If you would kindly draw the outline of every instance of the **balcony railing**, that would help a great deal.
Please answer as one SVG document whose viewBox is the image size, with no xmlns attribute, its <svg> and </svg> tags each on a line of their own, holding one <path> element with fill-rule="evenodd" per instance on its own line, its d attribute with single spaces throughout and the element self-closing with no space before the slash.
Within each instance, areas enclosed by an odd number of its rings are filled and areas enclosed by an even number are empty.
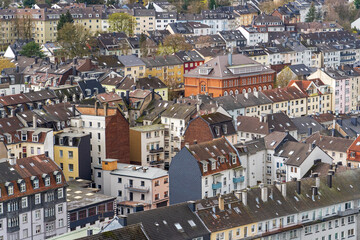
<svg viewBox="0 0 360 240">
<path fill-rule="evenodd" d="M 356 54 L 357 53 L 352 53 L 348 52 L 346 53 L 340 53 L 340 56 L 355 56 Z"/>
<path fill-rule="evenodd" d="M 349 58 L 351 59 L 341 59 L 340 62 L 347 62 L 354 61 L 357 59 L 353 58 Z"/>
<path fill-rule="evenodd" d="M 244 178 L 245 180 L 244 176 L 239 176 L 241 177 L 234 177 L 233 179 L 233 183 L 237 183 L 244 182 Z"/>
<path fill-rule="evenodd" d="M 141 186 L 137 186 L 133 185 L 125 184 L 125 189 L 128 189 L 129 191 L 136 192 L 146 193 L 149 192 L 149 187 Z"/>
<path fill-rule="evenodd" d="M 222 187 L 222 183 L 220 182 L 216 183 L 213 183 L 212 185 L 212 189 L 215 190 L 216 190 Z"/>
<path fill-rule="evenodd" d="M 155 161 L 151 161 L 150 164 L 151 165 L 157 165 L 165 163 L 164 162 L 164 160 L 153 160 Z"/>
<path fill-rule="evenodd" d="M 161 147 L 157 149 L 150 149 L 149 152 L 152 153 L 157 153 L 162 152 L 165 150 L 163 149 L 165 148 Z"/>
</svg>

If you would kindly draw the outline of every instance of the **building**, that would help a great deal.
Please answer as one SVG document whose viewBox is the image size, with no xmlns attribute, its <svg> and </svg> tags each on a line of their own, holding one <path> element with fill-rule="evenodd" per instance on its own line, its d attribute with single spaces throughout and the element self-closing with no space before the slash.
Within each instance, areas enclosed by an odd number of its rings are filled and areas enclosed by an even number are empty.
<svg viewBox="0 0 360 240">
<path fill-rule="evenodd" d="M 133 77 L 138 77 L 136 78 L 144 77 L 145 75 L 145 66 L 146 64 L 139 58 L 133 55 L 128 55 L 124 56 L 118 56 L 118 59 L 120 63 L 124 66 L 123 71 L 123 75 L 125 76 L 130 75 Z"/>
<path fill-rule="evenodd" d="M 156 11 L 155 16 L 156 21 L 155 25 L 155 29 L 158 30 L 165 30 L 167 25 L 170 23 L 173 23 L 177 21 L 177 12 L 160 12 Z M 156 5 L 155 1 L 153 4 L 154 5 Z M 147 28 L 146 30 L 148 30 Z"/>
<path fill-rule="evenodd" d="M 170 183 L 170 204 L 175 204 L 187 201 L 199 199 L 206 197 L 210 197 L 230 192 L 237 189 L 244 189 L 247 185 L 245 178 L 245 170 L 239 155 L 235 147 L 225 138 L 221 138 L 205 142 L 184 147 L 172 160 L 169 171 Z"/>
<path fill-rule="evenodd" d="M 166 28 L 171 34 L 194 35 L 192 36 L 205 36 L 211 34 L 211 28 L 209 25 L 198 22 L 182 22 L 176 21 L 178 22 L 168 24 Z"/>
<path fill-rule="evenodd" d="M 154 9 L 133 9 L 133 11 L 132 13 L 136 21 L 136 24 L 134 33 L 137 34 L 145 33 L 148 29 L 149 30 L 151 31 L 156 29 L 156 13 Z"/>
<path fill-rule="evenodd" d="M 1 217 L 0 222 L 2 226 L 0 233 L 3 239 L 43 239 L 62 234 L 67 232 L 67 207 L 66 203 L 67 199 L 66 193 L 67 185 L 61 170 L 52 160 L 44 155 L 31 156 L 33 157 L 16 159 L 12 158 L 7 160 L 3 159 L 0 164 L 1 174 L 3 178 L 0 184 L 1 186 Z"/>
<path fill-rule="evenodd" d="M 233 118 L 218 112 L 214 112 L 216 113 L 211 113 L 206 115 L 202 115 L 197 117 L 190 121 L 184 133 L 183 138 L 183 142 L 190 145 L 205 142 L 224 137 L 226 137 L 228 141 L 232 144 L 237 144 L 237 132 L 233 123 L 232 119 Z"/>
<path fill-rule="evenodd" d="M 359 161 L 360 163 L 359 155 L 360 157 L 359 144 L 360 146 L 359 139 L 360 137 L 357 137 L 349 147 L 347 150 L 347 156 L 346 160 L 347 162 L 347 166 L 349 166 L 355 168 L 359 168 L 360 166 Z"/>
<path fill-rule="evenodd" d="M 118 163 L 116 159 L 105 159 L 101 167 L 96 167 L 95 172 L 95 182 L 98 188 L 101 188 L 101 192 L 107 195 L 112 196 L 117 198 L 118 208 L 118 213 L 122 215 L 144 210 L 167 206 L 169 203 L 169 180 L 167 171 L 154 167 L 142 167 L 138 165 L 134 165 Z"/>
<path fill-rule="evenodd" d="M 328 155 L 332 157 L 335 163 L 341 162 L 344 166 L 347 166 L 347 153 L 349 148 L 353 143 L 354 141 L 349 139 L 345 139 L 340 137 L 329 136 L 323 135 L 319 132 L 317 132 L 306 138 L 304 142 L 308 144 L 314 144 L 318 146 L 325 151 Z"/>
<path fill-rule="evenodd" d="M 67 206 L 69 221 L 68 226 L 68 230 L 72 231 L 87 227 L 91 225 L 99 224 L 100 222 L 107 221 L 111 219 L 115 216 L 117 211 L 116 198 L 98 193 L 99 189 L 94 188 L 90 188 L 91 181 L 80 179 L 68 181 L 69 186 L 67 193 L 67 200 L 68 198 Z"/>
<path fill-rule="evenodd" d="M 79 132 L 60 132 L 54 135 L 54 161 L 59 165 L 62 170 L 66 180 L 80 179 L 84 179 L 91 180 L 91 165 L 90 134 L 87 134 Z"/>
<path fill-rule="evenodd" d="M 165 138 L 167 138 L 167 142 L 169 137 L 164 135 L 167 130 L 164 124 L 155 124 L 153 125 L 147 125 L 130 128 L 130 161 L 136 163 L 142 166 L 163 166 L 164 162 L 169 160 L 169 151 L 165 152 Z"/>
<path fill-rule="evenodd" d="M 71 119 L 71 130 L 85 133 L 90 135 L 91 165 L 92 171 L 95 166 L 101 166 L 103 159 L 111 158 L 112 157 L 118 159 L 119 162 L 130 163 L 129 129 L 129 123 L 119 109 L 112 107 L 107 107 L 106 104 L 99 106 L 99 102 L 94 105 L 83 105 L 77 106 L 77 110 L 82 114 L 79 116 Z"/>
<path fill-rule="evenodd" d="M 260 29 L 250 26 L 240 26 L 238 29 L 245 38 L 247 40 L 246 45 L 249 46 L 254 46 L 260 43 L 267 43 L 269 40 L 269 33 L 266 31 L 261 31 Z"/>
<path fill-rule="evenodd" d="M 274 83 L 275 71 L 256 62 L 243 55 L 238 54 L 234 55 L 230 54 L 227 56 L 219 56 L 196 68 L 185 74 L 185 96 L 208 93 L 214 97 L 226 95 L 231 95 L 248 92 L 259 91 L 272 88 Z"/>
</svg>

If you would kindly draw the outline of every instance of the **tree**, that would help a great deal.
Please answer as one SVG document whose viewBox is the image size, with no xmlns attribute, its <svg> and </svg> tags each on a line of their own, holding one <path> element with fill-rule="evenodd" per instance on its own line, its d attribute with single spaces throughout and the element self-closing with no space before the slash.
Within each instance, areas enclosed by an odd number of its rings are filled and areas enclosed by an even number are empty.
<svg viewBox="0 0 360 240">
<path fill-rule="evenodd" d="M 305 21 L 308 22 L 313 22 L 315 20 L 316 16 L 316 10 L 314 4 L 315 3 L 312 3 L 308 12 L 306 16 L 306 17 Z"/>
<path fill-rule="evenodd" d="M 214 10 L 217 6 L 216 0 L 210 0 L 209 3 L 209 8 L 210 10 Z"/>
<path fill-rule="evenodd" d="M 90 32 L 84 26 L 79 24 L 65 23 L 63 27 L 58 31 L 57 39 L 62 48 L 59 55 L 67 56 L 71 58 L 76 57 L 82 57 L 88 55 L 91 51 L 91 47 L 89 43 L 91 36 Z"/>
<path fill-rule="evenodd" d="M 185 39 L 183 35 L 179 34 L 172 34 L 167 36 L 166 36 L 163 41 L 163 45 L 160 45 L 159 48 L 159 54 L 163 55 L 177 53 L 175 52 L 187 50 L 191 50 L 192 48 L 191 44 L 185 42 Z"/>
<path fill-rule="evenodd" d="M 115 32 L 124 32 L 128 35 L 132 35 L 133 34 L 136 22 L 135 18 L 129 14 L 125 13 L 114 13 L 109 16 L 109 22 L 110 28 L 109 26 L 110 31 Z"/>
<path fill-rule="evenodd" d="M 17 37 L 22 40 L 31 40 L 32 38 L 32 29 L 34 28 L 32 19 L 31 18 L 29 15 L 19 15 L 18 17 L 17 15 L 14 21 L 14 30 Z"/>
<path fill-rule="evenodd" d="M 35 0 L 24 0 L 23 3 L 24 7 L 29 7 L 30 8 L 35 4 L 36 4 Z"/>
<path fill-rule="evenodd" d="M 65 15 L 63 14 L 60 15 L 60 18 L 57 25 L 57 29 L 58 31 L 63 27 L 65 23 L 73 23 L 74 21 L 69 11 L 67 11 Z"/>
<path fill-rule="evenodd" d="M 0 6 L 3 8 L 8 8 L 8 7 L 12 1 L 10 0 L 1 0 L 0 2 Z"/>
<path fill-rule="evenodd" d="M 356 9 L 360 9 L 360 0 L 354 0 L 354 4 L 356 8 Z"/>
<path fill-rule="evenodd" d="M 45 57 L 44 53 L 42 52 L 39 44 L 32 41 L 23 46 L 21 51 L 20 52 L 21 55 L 29 57 L 34 57 L 34 56 L 42 58 Z"/>
<path fill-rule="evenodd" d="M 277 75 L 276 82 L 276 86 L 279 87 L 286 87 L 290 81 L 293 77 L 293 74 L 288 66 L 287 66 Z"/>
<path fill-rule="evenodd" d="M 75 2 L 80 3 L 85 3 L 89 5 L 100 4 L 100 5 L 104 4 L 104 0 L 78 0 Z"/>
</svg>

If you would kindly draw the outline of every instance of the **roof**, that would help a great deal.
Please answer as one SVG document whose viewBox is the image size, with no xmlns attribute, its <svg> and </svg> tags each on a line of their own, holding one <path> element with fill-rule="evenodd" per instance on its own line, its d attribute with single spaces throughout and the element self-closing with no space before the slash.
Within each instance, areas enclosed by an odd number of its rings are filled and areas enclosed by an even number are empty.
<svg viewBox="0 0 360 240">
<path fill-rule="evenodd" d="M 277 149 L 275 155 L 281 157 L 286 158 L 285 164 L 287 165 L 296 166 L 301 166 L 301 164 L 305 161 L 308 156 L 313 150 L 312 145 L 310 144 L 302 143 L 291 141 L 287 141 Z"/>
<path fill-rule="evenodd" d="M 211 232 L 216 232 L 251 224 L 266 221 L 304 212 L 309 212 L 313 210 L 333 206 L 360 198 L 360 187 L 357 183 L 360 179 L 360 169 L 355 169 L 342 172 L 336 172 L 332 179 L 332 189 L 327 186 L 327 176 L 320 176 L 320 182 L 319 195 L 312 197 L 312 188 L 315 184 L 315 178 L 305 178 L 301 179 L 301 194 L 296 193 L 296 181 L 291 181 L 286 183 L 286 192 L 284 197 L 278 187 L 273 185 L 265 185 L 268 189 L 268 196 L 266 203 L 262 200 L 260 187 L 256 187 L 252 188 L 247 191 L 247 203 L 246 205 L 232 193 L 223 196 L 224 202 L 224 210 L 219 210 L 219 201 L 218 197 L 213 197 L 196 201 L 197 214 Z"/>
<path fill-rule="evenodd" d="M 136 78 L 132 78 L 128 76 L 126 78 L 125 77 L 117 87 L 117 89 L 128 90 L 133 89 L 131 88 L 135 87 L 138 89 L 144 89 L 148 90 L 153 89 L 167 88 L 167 87 L 160 79 L 156 77 L 152 77 Z"/>
<path fill-rule="evenodd" d="M 291 118 L 292 122 L 294 123 L 298 130 L 298 133 L 301 134 L 306 134 L 309 132 L 309 128 L 311 128 L 311 132 L 315 132 L 324 130 L 324 127 L 313 118 L 310 116 L 302 116 L 304 117 Z"/>
<path fill-rule="evenodd" d="M 304 76 L 304 75 L 306 76 L 311 74 L 315 72 L 316 70 L 317 69 L 307 67 L 306 65 L 302 64 L 298 64 L 294 65 L 289 65 L 289 67 L 293 73 L 297 75 L 298 76 Z"/>
<path fill-rule="evenodd" d="M 126 67 L 143 66 L 146 64 L 139 58 L 133 55 L 126 55 L 124 56 L 118 56 L 119 61 Z"/>
<path fill-rule="evenodd" d="M 130 130 L 134 131 L 145 132 L 161 130 L 165 129 L 166 124 L 155 124 L 151 125 L 146 125 L 134 127 L 130 128 Z"/>
<path fill-rule="evenodd" d="M 211 175 L 215 173 L 220 173 L 225 170 L 234 168 L 241 167 L 240 159 L 234 164 L 229 156 L 229 154 L 237 155 L 237 153 L 233 147 L 226 139 L 225 137 L 220 138 L 209 141 L 191 145 L 187 147 L 190 152 L 198 162 L 201 171 L 203 176 L 207 175 Z M 203 164 L 210 164 L 213 162 L 217 162 L 215 170 L 210 167 L 212 165 L 208 166 L 206 173 L 205 171 L 204 173 Z M 224 160 L 226 157 L 231 164 Z"/>
<path fill-rule="evenodd" d="M 285 113 L 281 112 L 280 113 L 276 113 L 270 114 L 267 115 L 267 121 L 269 125 L 269 129 L 272 128 L 274 132 L 275 131 L 293 131 L 297 130 L 296 126 L 294 124 L 291 120 Z"/>
<path fill-rule="evenodd" d="M 110 174 L 113 175 L 126 176 L 152 180 L 155 179 L 163 177 L 168 176 L 168 172 L 164 170 L 156 167 L 143 167 L 135 165 L 119 163 L 117 165 L 117 169 L 112 171 Z"/>
<path fill-rule="evenodd" d="M 214 99 L 218 104 L 219 106 L 223 107 L 226 111 L 239 109 L 245 107 L 240 103 L 239 103 L 233 95 L 225 95 L 227 96 L 223 96 L 214 98 Z"/>
<path fill-rule="evenodd" d="M 260 119 L 256 117 L 242 116 L 238 116 L 237 119 L 237 130 L 239 131 L 246 132 L 250 132 L 264 135 L 268 134 L 269 131 L 268 124 L 265 122 L 260 121 Z"/>
<path fill-rule="evenodd" d="M 114 197 L 98 193 L 99 189 L 94 188 L 90 188 L 88 187 L 92 181 L 80 179 L 77 179 L 75 180 L 68 181 L 69 187 L 68 185 L 67 194 L 67 207 L 68 211 L 73 211 L 80 208 L 86 207 L 92 205 L 110 201 L 114 201 L 117 197 Z"/>
<path fill-rule="evenodd" d="M 217 78 L 223 79 L 226 78 L 231 78 L 241 76 L 248 76 L 260 74 L 269 73 L 267 74 L 275 73 L 275 71 L 267 67 L 262 65 L 246 56 L 241 54 L 233 54 L 232 57 L 232 65 L 230 66 L 228 61 L 230 56 L 225 55 L 216 57 L 204 64 L 196 68 L 191 70 L 183 76 L 188 77 L 194 77 Z M 203 74 L 199 72 L 203 69 L 207 70 L 208 74 Z"/>
<path fill-rule="evenodd" d="M 289 101 L 307 97 L 308 96 L 299 89 L 294 86 L 290 86 L 288 87 L 280 88 L 276 88 L 262 91 L 264 95 L 266 95 L 270 100 L 274 102 L 278 102 Z"/>
<path fill-rule="evenodd" d="M 145 231 L 149 239 L 172 239 L 170 240 L 194 239 L 194 238 L 206 235 L 210 235 L 207 229 L 202 223 L 200 219 L 190 210 L 187 203 L 183 203 L 179 204 L 173 205 L 167 207 L 163 207 L 145 211 L 135 213 L 128 215 L 128 224 L 142 223 Z"/>
<path fill-rule="evenodd" d="M 243 143 L 237 144 L 234 146 L 238 149 L 240 157 L 241 155 L 250 154 L 255 154 L 259 151 L 267 149 L 266 148 L 264 138 L 258 138 L 260 139 L 256 139 Z"/>
<path fill-rule="evenodd" d="M 264 93 L 256 91 L 256 92 L 247 93 L 237 94 L 235 97 L 236 101 L 244 107 L 245 107 L 257 106 L 267 104 L 271 104 L 272 102 Z"/>
<path fill-rule="evenodd" d="M 164 56 L 159 56 L 155 57 L 141 58 L 141 59 L 145 64 L 147 68 L 158 67 L 168 66 L 177 65 L 182 65 L 183 63 L 177 56 L 173 55 L 168 55 Z"/>
<path fill-rule="evenodd" d="M 265 136 L 264 138 L 266 149 L 275 149 L 282 143 L 286 141 L 284 140 L 291 141 L 297 141 L 289 134 L 284 132 L 274 131 Z"/>
<path fill-rule="evenodd" d="M 138 223 L 130 225 L 120 228 L 109 231 L 102 232 L 97 234 L 80 238 L 77 239 L 79 240 L 135 240 L 133 239 L 140 240 L 147 240 L 149 239 L 144 231 L 143 227 L 141 223 Z"/>
<path fill-rule="evenodd" d="M 315 144 L 321 148 L 326 151 L 330 151 L 341 152 L 346 153 L 347 149 L 350 147 L 353 142 L 353 140 L 338 137 L 326 136 L 321 135 L 319 132 L 317 132 L 306 138 L 304 142 L 310 144 Z"/>
<path fill-rule="evenodd" d="M 179 119 L 185 119 L 195 113 L 196 109 L 196 106 L 186 104 L 182 104 L 176 103 L 171 106 L 166 110 L 162 113 L 162 117 L 172 118 Z"/>
</svg>

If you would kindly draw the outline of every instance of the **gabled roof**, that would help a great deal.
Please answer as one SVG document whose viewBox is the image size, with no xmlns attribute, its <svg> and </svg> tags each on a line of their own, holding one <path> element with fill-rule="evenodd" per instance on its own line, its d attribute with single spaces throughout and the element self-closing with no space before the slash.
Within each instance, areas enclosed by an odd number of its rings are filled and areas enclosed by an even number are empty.
<svg viewBox="0 0 360 240">
<path fill-rule="evenodd" d="M 353 140 L 343 138 L 339 137 L 326 136 L 322 135 L 318 132 L 317 132 L 306 138 L 304 142 L 308 144 L 315 144 L 325 151 L 329 151 L 340 152 L 346 153 L 347 149 L 350 147 L 353 142 Z"/>
<path fill-rule="evenodd" d="M 320 124 L 313 118 L 309 116 L 302 116 L 304 117 L 291 118 L 292 122 L 294 123 L 298 130 L 298 133 L 301 134 L 306 134 L 309 132 L 309 128 L 311 128 L 311 131 L 314 132 L 320 132 L 324 130 L 324 127 Z"/>
<path fill-rule="evenodd" d="M 292 141 L 288 141 L 282 145 L 276 150 L 275 155 L 281 157 L 286 158 L 285 164 L 287 165 L 296 166 L 301 166 L 301 164 L 305 161 L 308 156 L 313 150 L 312 146 L 311 144 L 301 143 Z"/>
<path fill-rule="evenodd" d="M 142 223 L 145 231 L 149 239 L 170 239 L 174 240 L 191 239 L 202 236 L 207 235 L 211 235 L 207 229 L 196 215 L 196 214 L 191 211 L 187 203 L 181 203 L 179 204 L 173 205 L 135 213 L 128 215 L 128 224 L 133 224 Z"/>
<path fill-rule="evenodd" d="M 276 88 L 262 91 L 264 95 L 266 95 L 268 98 L 269 99 L 274 102 L 280 102 L 293 100 L 307 97 L 307 95 L 297 88 L 293 86 L 289 86 L 289 87 L 280 88 Z"/>
<path fill-rule="evenodd" d="M 245 107 L 257 106 L 266 104 L 270 104 L 273 102 L 262 92 L 258 92 L 259 91 L 255 92 L 241 94 L 237 94 L 235 97 L 236 101 L 240 104 Z"/>
<path fill-rule="evenodd" d="M 177 65 L 182 65 L 183 63 L 177 56 L 173 55 L 167 55 L 165 56 L 159 56 L 155 57 L 141 58 L 141 59 L 145 64 L 147 68 L 168 66 Z"/>
<path fill-rule="evenodd" d="M 255 133 L 265 135 L 269 133 L 268 123 L 260 121 L 260 119 L 256 117 L 242 116 L 238 116 L 237 119 L 237 129 L 238 131 Z"/>
<path fill-rule="evenodd" d="M 166 110 L 162 113 L 162 117 L 172 118 L 179 119 L 185 119 L 190 116 L 194 114 L 196 111 L 196 106 L 186 104 L 182 104 L 176 103 L 171 106 Z"/>
<path fill-rule="evenodd" d="M 273 131 L 275 132 L 273 132 L 269 134 L 264 137 L 265 145 L 267 149 L 275 149 L 279 146 L 286 141 L 293 141 L 297 142 L 291 135 L 285 132 Z"/>
<path fill-rule="evenodd" d="M 133 87 L 135 87 L 138 89 L 148 89 L 146 90 L 154 89 L 167 88 L 167 87 L 160 79 L 155 77 L 150 77 L 152 78 L 146 77 L 142 78 L 134 79 L 127 77 L 122 80 L 122 81 L 117 87 L 117 89 L 128 90 L 129 90 Z"/>
</svg>

